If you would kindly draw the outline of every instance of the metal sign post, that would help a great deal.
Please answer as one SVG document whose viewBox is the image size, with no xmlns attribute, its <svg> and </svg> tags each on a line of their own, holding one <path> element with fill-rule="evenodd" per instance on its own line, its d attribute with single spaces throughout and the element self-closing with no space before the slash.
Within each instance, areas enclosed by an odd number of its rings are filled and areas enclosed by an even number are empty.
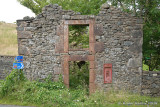
<svg viewBox="0 0 160 107">
<path fill-rule="evenodd" d="M 23 56 L 16 56 L 15 61 L 18 62 L 23 62 Z"/>
<path fill-rule="evenodd" d="M 23 78 L 23 73 L 22 68 L 23 70 L 24 66 L 22 62 L 23 62 L 23 56 L 16 56 L 14 63 L 15 62 L 14 64 L 13 62 L 13 69 L 17 69 L 20 74 L 19 73 L 20 79 L 21 81 Z"/>
<path fill-rule="evenodd" d="M 24 67 L 23 63 L 20 62 L 23 62 L 23 56 L 18 56 L 15 58 L 15 62 L 17 63 L 13 63 L 13 69 L 23 69 Z"/>
<path fill-rule="evenodd" d="M 13 63 L 13 69 L 23 69 L 24 67 L 23 63 Z"/>
</svg>

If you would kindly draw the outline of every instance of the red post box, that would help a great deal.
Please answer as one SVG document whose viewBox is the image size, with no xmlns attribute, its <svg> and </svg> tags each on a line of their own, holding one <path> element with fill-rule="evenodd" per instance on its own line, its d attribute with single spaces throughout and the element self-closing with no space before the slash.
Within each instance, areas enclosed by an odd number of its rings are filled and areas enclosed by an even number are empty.
<svg viewBox="0 0 160 107">
<path fill-rule="evenodd" d="M 112 64 L 110 63 L 106 63 L 108 64 L 104 64 L 103 70 L 104 72 L 104 83 L 112 83 Z"/>
</svg>

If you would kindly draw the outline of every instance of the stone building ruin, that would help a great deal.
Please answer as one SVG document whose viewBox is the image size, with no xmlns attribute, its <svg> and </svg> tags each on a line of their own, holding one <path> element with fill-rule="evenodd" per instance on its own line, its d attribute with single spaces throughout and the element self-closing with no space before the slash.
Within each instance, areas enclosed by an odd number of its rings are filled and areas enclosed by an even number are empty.
<svg viewBox="0 0 160 107">
<path fill-rule="evenodd" d="M 128 13 L 124 12 L 117 8 L 104 4 L 102 5 L 98 15 L 97 16 L 91 15 L 81 15 L 72 11 L 68 10 L 64 10 L 56 4 L 52 5 L 48 5 L 42 9 L 42 13 L 38 15 L 34 18 L 30 18 L 26 17 L 22 20 L 17 20 L 18 45 L 18 49 L 19 55 L 24 56 L 24 70 L 28 79 L 32 80 L 39 79 L 45 79 L 50 73 L 53 77 L 53 80 L 58 80 L 59 74 L 63 74 L 64 84 L 69 88 L 69 61 L 89 61 L 89 88 L 90 92 L 94 92 L 97 89 L 109 90 L 112 89 L 118 89 L 130 90 L 133 92 L 141 92 L 142 74 L 142 50 L 143 34 L 142 29 L 143 25 L 143 20 L 132 15 Z M 69 32 L 69 25 L 89 25 L 89 48 L 85 50 L 69 50 L 68 34 Z M 109 83 L 107 79 L 107 78 L 110 78 Z"/>
</svg>

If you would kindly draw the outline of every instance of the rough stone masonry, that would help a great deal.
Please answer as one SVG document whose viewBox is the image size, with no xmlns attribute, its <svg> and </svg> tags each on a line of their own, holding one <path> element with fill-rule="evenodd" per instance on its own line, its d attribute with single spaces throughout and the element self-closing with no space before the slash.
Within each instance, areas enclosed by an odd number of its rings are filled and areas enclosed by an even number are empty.
<svg viewBox="0 0 160 107">
<path fill-rule="evenodd" d="M 0 80 L 5 78 L 12 70 L 13 63 L 15 56 L 1 56 L 0 54 Z"/>
<path fill-rule="evenodd" d="M 160 72 L 154 71 L 143 71 L 142 78 L 142 94 L 148 95 L 151 96 L 160 96 Z"/>
<path fill-rule="evenodd" d="M 49 75 L 53 75 L 53 80 L 58 80 L 59 74 L 63 75 L 64 82 L 67 87 L 69 87 L 69 61 L 89 61 L 90 65 L 89 76 L 89 86 L 90 92 L 94 92 L 97 89 L 108 90 L 112 89 L 116 89 L 129 90 L 133 92 L 141 92 L 142 76 L 142 50 L 143 34 L 142 29 L 143 25 L 143 20 L 132 15 L 128 13 L 124 12 L 117 8 L 104 4 L 102 5 L 98 15 L 97 16 L 91 15 L 81 15 L 70 10 L 63 10 L 61 6 L 55 5 L 48 5 L 42 9 L 42 13 L 33 18 L 26 17 L 22 20 L 17 20 L 18 45 L 18 49 L 19 55 L 24 55 L 24 70 L 28 79 L 32 80 L 39 79 L 44 79 Z M 68 25 L 89 25 L 89 50 L 69 50 L 68 41 Z M 112 64 L 112 83 L 104 83 L 104 79 L 103 64 Z"/>
</svg>

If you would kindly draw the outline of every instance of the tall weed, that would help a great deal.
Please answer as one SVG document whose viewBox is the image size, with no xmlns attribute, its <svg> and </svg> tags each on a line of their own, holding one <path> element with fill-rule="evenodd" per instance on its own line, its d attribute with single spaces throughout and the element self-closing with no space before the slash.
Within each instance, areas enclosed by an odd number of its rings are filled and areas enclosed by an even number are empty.
<svg viewBox="0 0 160 107">
<path fill-rule="evenodd" d="M 12 91 L 13 88 L 15 84 L 19 84 L 21 82 L 25 80 L 25 78 L 22 70 L 19 70 L 15 69 L 4 79 L 6 80 L 2 81 L 0 91 L 0 97 L 2 97 L 6 96 L 8 92 Z"/>
</svg>

